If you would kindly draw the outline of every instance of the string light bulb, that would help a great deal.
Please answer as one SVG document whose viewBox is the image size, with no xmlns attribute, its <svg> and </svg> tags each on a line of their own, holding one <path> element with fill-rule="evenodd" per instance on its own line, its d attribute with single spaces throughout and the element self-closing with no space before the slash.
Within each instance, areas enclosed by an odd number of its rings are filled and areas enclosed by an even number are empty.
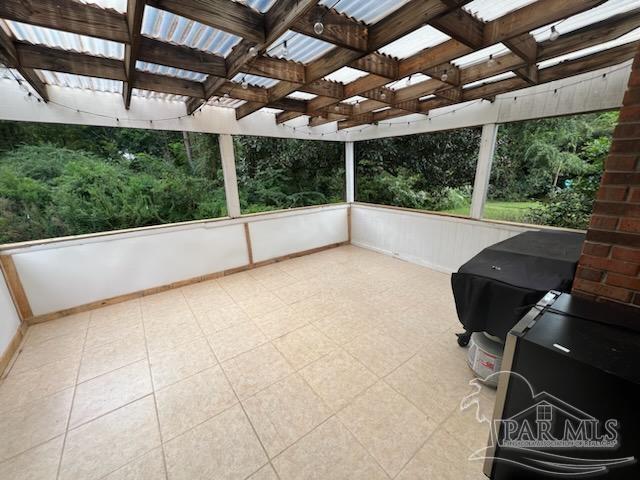
<svg viewBox="0 0 640 480">
<path fill-rule="evenodd" d="M 248 82 L 245 80 L 243 80 L 241 84 L 242 89 L 247 90 L 249 85 L 248 86 Z"/>
<path fill-rule="evenodd" d="M 412 76 L 411 74 L 408 78 L 407 82 L 407 86 L 410 86 L 412 82 Z"/>
<path fill-rule="evenodd" d="M 256 46 L 251 46 L 248 51 L 248 52 L 250 55 L 250 56 L 254 57 L 258 55 L 258 50 Z"/>
<path fill-rule="evenodd" d="M 354 107 L 357 111 L 360 107 L 360 102 L 358 101 L 357 100 L 354 106 Z"/>
<path fill-rule="evenodd" d="M 334 109 L 337 113 L 340 109 L 340 107 L 337 103 L 334 107 Z"/>
<path fill-rule="evenodd" d="M 383 100 L 385 100 L 387 96 L 385 91 L 383 90 L 381 90 L 380 97 Z"/>
<path fill-rule="evenodd" d="M 441 81 L 446 82 L 448 79 L 448 74 L 446 68 L 440 77 Z"/>
<path fill-rule="evenodd" d="M 313 29 L 317 36 L 318 35 L 322 35 L 324 31 L 324 25 L 321 19 L 317 19 L 319 20 L 315 22 L 313 26 Z"/>
<path fill-rule="evenodd" d="M 557 40 L 560 34 L 559 33 L 555 27 L 556 26 L 552 26 L 551 29 L 551 31 L 549 39 L 550 41 L 554 41 Z"/>
<path fill-rule="evenodd" d="M 225 92 L 223 95 L 224 98 L 229 98 L 230 96 L 228 92 Z"/>
<path fill-rule="evenodd" d="M 489 58 L 487 62 L 487 64 L 490 68 L 491 67 L 495 66 L 497 62 L 496 61 L 493 56 L 493 54 L 490 54 Z"/>
<path fill-rule="evenodd" d="M 288 50 L 287 41 L 284 41 L 282 51 L 282 56 L 286 58 L 287 57 L 288 57 L 289 52 Z"/>
</svg>

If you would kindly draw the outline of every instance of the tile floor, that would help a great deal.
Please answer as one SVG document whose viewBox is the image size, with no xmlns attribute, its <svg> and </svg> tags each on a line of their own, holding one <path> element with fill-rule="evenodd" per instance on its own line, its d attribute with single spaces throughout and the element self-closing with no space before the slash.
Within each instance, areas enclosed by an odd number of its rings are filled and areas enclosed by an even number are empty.
<svg viewBox="0 0 640 480">
<path fill-rule="evenodd" d="M 143 480 L 252 479 L 431 479 L 480 480 L 482 465 L 467 460 L 471 452 L 486 446 L 487 430 L 476 419 L 476 408 L 460 411 L 460 400 L 476 390 L 468 383 L 473 377 L 453 334 L 459 329 L 447 275 L 352 246 L 347 246 L 34 326 L 28 332 L 23 347 L 0 385 L 0 479 L 130 479 Z M 484 386 L 476 398 L 480 413 L 490 418 L 495 393 Z"/>
</svg>

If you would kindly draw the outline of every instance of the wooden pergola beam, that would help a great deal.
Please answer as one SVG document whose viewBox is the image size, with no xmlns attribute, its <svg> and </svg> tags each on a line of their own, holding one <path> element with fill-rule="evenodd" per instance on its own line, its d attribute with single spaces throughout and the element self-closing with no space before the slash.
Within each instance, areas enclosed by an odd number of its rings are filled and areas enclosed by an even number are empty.
<svg viewBox="0 0 640 480">
<path fill-rule="evenodd" d="M 138 59 L 145 62 L 207 74 L 222 77 L 226 77 L 226 65 L 223 57 L 210 53 L 188 47 L 171 44 L 147 37 L 141 35 L 138 53 Z"/>
<path fill-rule="evenodd" d="M 125 80 L 123 84 L 122 94 L 125 108 L 129 110 L 133 87 L 137 73 L 136 68 L 136 64 L 140 47 L 142 22 L 145 5 L 145 0 L 128 0 L 126 17 L 129 34 L 130 43 L 125 44 L 124 60 Z"/>
<path fill-rule="evenodd" d="M 45 102 L 49 100 L 45 85 L 33 69 L 22 63 L 20 56 L 11 37 L 7 34 L 0 25 L 0 59 L 9 67 L 16 69 L 23 78 L 36 92 Z"/>
<path fill-rule="evenodd" d="M 366 52 L 368 45 L 368 30 L 365 24 L 357 21 L 345 15 L 339 13 L 324 6 L 315 6 L 297 18 L 295 22 L 291 25 L 291 30 L 328 42 L 341 47 Z M 316 34 L 314 30 L 314 24 L 320 20 L 324 26 L 324 30 L 322 34 Z"/>
</svg>

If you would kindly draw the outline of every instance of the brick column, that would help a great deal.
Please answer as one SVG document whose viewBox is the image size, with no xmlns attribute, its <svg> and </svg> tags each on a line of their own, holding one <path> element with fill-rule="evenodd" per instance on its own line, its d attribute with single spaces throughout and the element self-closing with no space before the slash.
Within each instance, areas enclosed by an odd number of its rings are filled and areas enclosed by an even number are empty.
<svg viewBox="0 0 640 480">
<path fill-rule="evenodd" d="M 573 293 L 603 301 L 611 301 L 640 307 L 640 49 L 636 55 L 628 85 L 620 112 L 619 122 L 614 132 L 612 145 L 606 163 L 582 253 L 573 286 Z"/>
</svg>

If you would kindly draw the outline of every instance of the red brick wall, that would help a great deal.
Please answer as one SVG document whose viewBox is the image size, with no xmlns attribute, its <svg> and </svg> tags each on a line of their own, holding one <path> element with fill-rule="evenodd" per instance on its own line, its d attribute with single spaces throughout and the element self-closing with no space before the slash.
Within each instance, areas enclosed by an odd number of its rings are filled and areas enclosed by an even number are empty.
<svg viewBox="0 0 640 480">
<path fill-rule="evenodd" d="M 598 193 L 593 213 L 573 286 L 573 293 L 603 301 L 613 301 L 632 305 L 640 308 L 640 49 L 635 58 L 627 90 L 625 94 L 618 124 L 614 132 L 612 146 L 605 164 L 605 170 Z"/>
</svg>

